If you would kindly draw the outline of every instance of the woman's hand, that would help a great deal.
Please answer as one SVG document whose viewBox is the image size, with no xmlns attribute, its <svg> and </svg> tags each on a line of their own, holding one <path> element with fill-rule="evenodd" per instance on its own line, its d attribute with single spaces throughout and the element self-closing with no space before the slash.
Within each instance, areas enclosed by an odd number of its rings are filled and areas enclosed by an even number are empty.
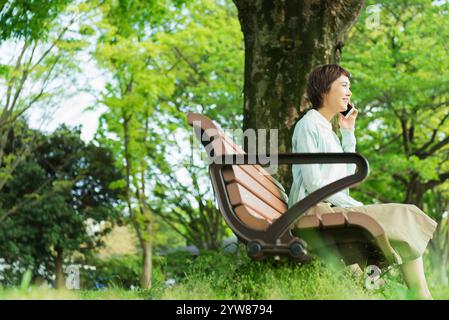
<svg viewBox="0 0 449 320">
<path fill-rule="evenodd" d="M 345 129 L 351 129 L 355 128 L 355 121 L 357 117 L 358 113 L 358 110 L 353 105 L 354 110 L 350 115 L 348 118 L 344 118 L 344 116 L 340 113 L 338 113 L 339 118 L 339 122 L 340 128 Z"/>
</svg>

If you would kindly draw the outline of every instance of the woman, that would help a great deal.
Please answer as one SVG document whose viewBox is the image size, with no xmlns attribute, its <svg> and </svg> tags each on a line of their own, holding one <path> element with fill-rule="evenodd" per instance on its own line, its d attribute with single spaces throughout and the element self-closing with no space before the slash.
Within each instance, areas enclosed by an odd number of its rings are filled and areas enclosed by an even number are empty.
<svg viewBox="0 0 449 320">
<path fill-rule="evenodd" d="M 353 113 L 346 119 L 340 112 L 346 110 L 352 94 L 350 90 L 350 73 L 339 65 L 333 64 L 318 66 L 308 77 L 307 94 L 313 106 L 296 125 L 294 131 L 292 144 L 293 152 L 309 153 L 324 152 L 355 152 L 356 141 L 354 133 L 358 111 L 355 107 Z M 409 289 L 417 292 L 418 298 L 427 299 L 432 299 L 424 274 L 422 255 L 437 225 L 431 218 L 414 205 L 393 203 L 365 205 L 351 197 L 348 188 L 333 195 L 309 210 L 306 214 L 320 214 L 341 211 L 346 212 L 351 210 L 365 213 L 372 217 L 383 227 L 394 250 L 396 261 L 400 266 L 405 281 Z M 356 168 L 354 164 L 309 164 L 305 165 L 294 165 L 292 169 L 294 181 L 289 196 L 289 207 L 302 199 L 310 193 L 332 182 L 354 173 Z M 338 114 L 342 143 L 332 129 L 331 121 Z"/>
</svg>

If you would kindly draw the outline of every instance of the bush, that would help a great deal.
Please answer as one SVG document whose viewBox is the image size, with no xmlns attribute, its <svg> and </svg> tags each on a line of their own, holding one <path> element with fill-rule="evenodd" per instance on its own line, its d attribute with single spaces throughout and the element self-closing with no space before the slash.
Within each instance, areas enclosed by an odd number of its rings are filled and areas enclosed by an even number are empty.
<svg viewBox="0 0 449 320">
<path fill-rule="evenodd" d="M 141 257 L 138 255 L 122 255 L 118 256 L 114 256 L 106 260 L 102 260 L 97 258 L 91 258 L 89 262 L 90 265 L 94 265 L 97 269 L 87 271 L 81 270 L 80 275 L 80 282 L 83 289 L 102 289 L 110 287 L 118 287 L 128 289 L 139 286 Z"/>
</svg>

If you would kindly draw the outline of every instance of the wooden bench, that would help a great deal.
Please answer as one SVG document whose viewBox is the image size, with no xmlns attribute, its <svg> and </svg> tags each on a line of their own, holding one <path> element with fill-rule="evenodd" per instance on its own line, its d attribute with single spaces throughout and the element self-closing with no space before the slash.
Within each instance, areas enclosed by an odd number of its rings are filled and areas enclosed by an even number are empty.
<svg viewBox="0 0 449 320">
<path fill-rule="evenodd" d="M 247 154 L 212 121 L 204 115 L 197 113 L 188 113 L 188 122 L 194 129 L 196 138 L 204 145 L 209 158 L 209 171 L 214 192 L 221 212 L 225 221 L 241 242 L 246 243 L 248 255 L 255 260 L 264 259 L 269 256 L 277 256 L 286 255 L 299 262 L 305 262 L 311 259 L 308 249 L 320 252 L 330 251 L 335 255 L 341 257 L 347 265 L 356 263 L 362 266 L 373 264 L 382 267 L 393 263 L 393 252 L 383 229 L 373 218 L 361 212 L 335 213 L 328 213 L 320 215 L 302 215 L 310 208 L 335 193 L 357 184 L 366 178 L 369 172 L 368 163 L 364 157 L 355 153 L 285 153 L 276 155 L 278 164 L 353 163 L 357 165 L 356 173 L 334 182 L 315 191 L 288 209 L 287 204 L 288 198 L 282 185 L 271 176 L 259 163 L 266 163 L 266 159 Z"/>
</svg>

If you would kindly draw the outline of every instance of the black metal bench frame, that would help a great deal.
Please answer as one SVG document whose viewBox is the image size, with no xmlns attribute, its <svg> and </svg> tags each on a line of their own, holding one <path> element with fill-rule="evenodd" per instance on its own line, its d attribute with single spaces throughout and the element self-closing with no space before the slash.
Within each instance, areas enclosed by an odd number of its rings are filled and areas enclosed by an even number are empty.
<svg viewBox="0 0 449 320">
<path fill-rule="evenodd" d="M 367 160 L 358 153 L 282 153 L 277 155 L 232 154 L 214 157 L 210 158 L 209 170 L 217 201 L 224 218 L 240 241 L 246 244 L 248 253 L 251 258 L 258 260 L 271 256 L 286 255 L 299 262 L 305 262 L 311 259 L 303 241 L 292 234 L 292 227 L 296 220 L 309 209 L 337 192 L 355 185 L 364 180 L 369 175 L 369 165 Z M 356 165 L 358 170 L 353 174 L 331 183 L 313 192 L 291 207 L 276 220 L 265 230 L 255 230 L 248 227 L 241 222 L 235 214 L 226 190 L 226 185 L 223 175 L 223 169 L 233 165 L 253 165 L 258 164 L 262 166 L 272 159 L 277 159 L 277 164 L 307 164 L 330 163 L 352 163 Z"/>
</svg>

